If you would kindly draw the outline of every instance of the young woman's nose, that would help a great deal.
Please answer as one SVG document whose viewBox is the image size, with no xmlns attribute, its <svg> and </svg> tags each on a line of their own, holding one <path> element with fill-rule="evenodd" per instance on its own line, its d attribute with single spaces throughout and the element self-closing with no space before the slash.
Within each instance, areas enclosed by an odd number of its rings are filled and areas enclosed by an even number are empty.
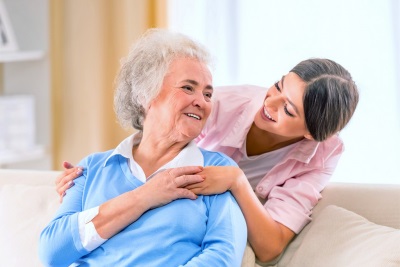
<svg viewBox="0 0 400 267">
<path fill-rule="evenodd" d="M 279 95 L 270 96 L 266 98 L 265 103 L 266 106 L 274 111 L 277 111 L 279 106 L 284 102 L 283 96 L 279 94 Z"/>
</svg>

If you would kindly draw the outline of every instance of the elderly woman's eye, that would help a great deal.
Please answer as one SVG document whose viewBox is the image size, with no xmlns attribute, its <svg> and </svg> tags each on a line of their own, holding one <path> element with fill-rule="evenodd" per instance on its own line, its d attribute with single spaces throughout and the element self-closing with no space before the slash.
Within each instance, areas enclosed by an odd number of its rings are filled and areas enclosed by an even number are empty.
<svg viewBox="0 0 400 267">
<path fill-rule="evenodd" d="M 193 91 L 193 88 L 190 86 L 184 86 L 182 87 L 184 90 Z"/>
<path fill-rule="evenodd" d="M 204 93 L 204 96 L 209 99 L 213 98 L 212 97 L 212 93 Z"/>
</svg>

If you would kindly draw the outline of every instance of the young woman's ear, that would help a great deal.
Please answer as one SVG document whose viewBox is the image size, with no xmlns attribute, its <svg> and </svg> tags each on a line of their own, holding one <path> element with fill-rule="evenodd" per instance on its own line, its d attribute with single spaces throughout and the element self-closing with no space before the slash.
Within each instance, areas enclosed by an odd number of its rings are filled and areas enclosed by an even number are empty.
<svg viewBox="0 0 400 267">
<path fill-rule="evenodd" d="M 311 134 L 310 133 L 306 133 L 304 136 L 305 138 L 310 140 L 314 140 Z"/>
</svg>

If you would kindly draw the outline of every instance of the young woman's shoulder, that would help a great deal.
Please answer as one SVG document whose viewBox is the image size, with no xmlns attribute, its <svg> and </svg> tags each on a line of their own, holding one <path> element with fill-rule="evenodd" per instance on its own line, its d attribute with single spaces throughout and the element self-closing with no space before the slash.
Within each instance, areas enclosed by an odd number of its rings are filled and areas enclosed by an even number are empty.
<svg viewBox="0 0 400 267">
<path fill-rule="evenodd" d="M 323 145 L 325 150 L 329 151 L 340 150 L 342 153 L 344 149 L 344 144 L 342 139 L 340 138 L 339 134 L 336 134 L 321 143 L 321 145 Z"/>
<path fill-rule="evenodd" d="M 209 131 L 223 131 L 227 130 L 230 131 L 240 117 L 245 117 L 249 116 L 249 120 L 253 120 L 252 116 L 253 116 L 255 112 L 261 105 L 266 93 L 267 89 L 262 87 L 250 85 L 234 85 L 232 86 L 228 86 L 216 87 L 213 94 L 213 107 L 205 127 L 202 133 L 205 134 Z"/>
<path fill-rule="evenodd" d="M 251 99 L 255 96 L 262 95 L 264 95 L 268 89 L 268 88 L 258 86 L 254 85 L 250 85 L 244 84 L 246 85 L 237 85 L 221 86 L 217 86 L 214 91 L 213 97 L 217 100 L 224 99 L 229 102 L 230 102 L 231 99 L 236 100 Z M 229 99 L 225 98 L 225 97 L 229 96 Z"/>
<path fill-rule="evenodd" d="M 316 156 L 325 160 L 325 161 L 331 158 L 336 156 L 340 157 L 341 155 L 344 151 L 344 144 L 342 140 L 339 136 L 340 135 L 335 135 L 320 143 L 316 152 Z"/>
</svg>

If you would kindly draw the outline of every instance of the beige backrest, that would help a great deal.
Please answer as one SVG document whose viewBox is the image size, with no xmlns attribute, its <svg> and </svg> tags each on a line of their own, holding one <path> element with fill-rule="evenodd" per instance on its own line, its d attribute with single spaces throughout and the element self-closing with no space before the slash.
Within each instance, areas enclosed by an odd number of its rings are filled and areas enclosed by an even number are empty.
<svg viewBox="0 0 400 267">
<path fill-rule="evenodd" d="M 59 171 L 51 171 L 29 170 L 20 170 L 4 169 L 0 169 L 0 186 L 3 184 L 13 184 L 44 185 L 55 185 L 55 180 L 61 172 Z"/>
<path fill-rule="evenodd" d="M 50 221 L 54 215 L 59 205 L 59 197 L 55 190 L 55 180 L 59 173 L 54 171 L 7 170 L 0 169 L 0 250 L 1 266 L 43 266 L 40 262 L 38 255 L 38 247 L 39 237 L 42 230 Z"/>
<path fill-rule="evenodd" d="M 323 197 L 313 211 L 312 218 L 316 218 L 324 207 L 331 205 L 339 206 L 356 213 L 364 217 L 374 223 L 400 229 L 400 184 L 396 185 L 363 184 L 347 183 L 329 183 L 322 193 L 322 197 Z M 303 230 L 290 244 L 282 256 L 277 266 L 286 266 L 295 252 L 299 247 L 305 235 L 312 226 L 313 222 L 310 222 Z"/>
</svg>

